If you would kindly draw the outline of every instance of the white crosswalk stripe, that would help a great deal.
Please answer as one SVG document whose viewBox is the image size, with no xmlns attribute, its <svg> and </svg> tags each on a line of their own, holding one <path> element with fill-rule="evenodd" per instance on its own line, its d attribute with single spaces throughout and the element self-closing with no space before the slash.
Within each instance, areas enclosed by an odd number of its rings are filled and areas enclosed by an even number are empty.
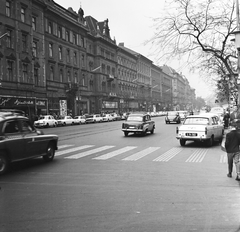
<svg viewBox="0 0 240 232">
<path fill-rule="evenodd" d="M 204 158 L 207 152 L 207 149 L 196 149 L 194 152 L 185 162 L 202 162 L 202 161 Z"/>
<path fill-rule="evenodd" d="M 220 163 L 227 163 L 227 154 L 222 154 L 220 158 Z"/>
<path fill-rule="evenodd" d="M 159 149 L 161 147 L 150 147 L 146 149 L 145 149 L 130 156 L 123 159 L 121 160 L 128 161 L 136 161 L 142 158 L 155 151 Z"/>
<path fill-rule="evenodd" d="M 182 148 L 173 148 L 171 149 L 158 157 L 152 161 L 157 161 L 166 162 L 173 158 L 175 156 L 183 150 Z"/>
<path fill-rule="evenodd" d="M 116 146 L 104 146 L 102 147 L 101 147 L 91 150 L 84 152 L 74 155 L 66 157 L 64 158 L 67 159 L 78 159 L 86 156 L 91 155 L 95 153 L 96 153 L 112 148 Z"/>
<path fill-rule="evenodd" d="M 95 145 L 85 145 L 83 146 L 75 147 L 73 148 L 61 151 L 57 151 L 55 155 L 55 156 L 59 156 L 63 155 L 77 151 L 92 147 Z"/>
<path fill-rule="evenodd" d="M 131 151 L 138 148 L 139 151 L 136 152 L 124 158 L 118 158 L 124 161 L 137 161 L 155 152 L 162 147 L 148 147 L 142 150 L 136 146 L 126 146 L 122 148 L 113 150 L 107 153 L 101 154 L 100 153 L 107 150 L 116 147 L 111 145 L 103 146 L 95 148 L 94 149 L 95 145 L 84 145 L 76 147 L 68 148 L 75 145 L 65 144 L 67 145 L 59 145 L 55 155 L 56 156 L 60 156 L 65 155 L 64 159 L 79 159 L 93 154 L 97 154 L 91 159 L 96 160 L 107 160 L 117 156 Z M 151 161 L 158 162 L 168 162 L 177 155 L 184 150 L 182 147 L 173 147 L 156 158 Z M 203 148 L 196 148 L 185 161 L 187 163 L 199 163 L 203 161 L 209 149 Z M 225 153 L 221 155 L 219 163 L 227 163 L 227 156 Z"/>
<path fill-rule="evenodd" d="M 137 147 L 132 146 L 129 146 L 125 147 L 121 149 L 108 153 L 98 157 L 92 159 L 101 160 L 105 160 L 109 159 L 118 155 L 126 152 L 136 148 Z"/>
</svg>

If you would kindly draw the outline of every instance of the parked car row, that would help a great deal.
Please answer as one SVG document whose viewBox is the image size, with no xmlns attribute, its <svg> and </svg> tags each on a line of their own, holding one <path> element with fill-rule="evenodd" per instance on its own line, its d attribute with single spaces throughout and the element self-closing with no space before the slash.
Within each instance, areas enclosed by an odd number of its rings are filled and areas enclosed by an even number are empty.
<svg viewBox="0 0 240 232">
<path fill-rule="evenodd" d="M 118 114 L 112 113 L 114 114 L 95 114 L 79 116 L 75 116 L 74 118 L 70 116 L 61 116 L 57 119 L 55 119 L 52 115 L 48 115 L 40 116 L 39 120 L 38 120 L 34 122 L 34 126 L 38 128 L 49 127 L 63 126 L 72 125 L 77 125 L 91 123 L 110 122 L 120 120 L 123 118 Z"/>
</svg>

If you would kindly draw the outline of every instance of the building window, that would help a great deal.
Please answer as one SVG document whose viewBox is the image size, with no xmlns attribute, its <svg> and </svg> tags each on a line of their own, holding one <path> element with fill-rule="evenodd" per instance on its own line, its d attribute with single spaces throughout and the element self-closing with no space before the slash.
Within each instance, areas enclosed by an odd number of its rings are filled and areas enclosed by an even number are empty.
<svg viewBox="0 0 240 232">
<path fill-rule="evenodd" d="M 49 43 L 49 57 L 53 57 L 53 44 L 51 43 Z"/>
<path fill-rule="evenodd" d="M 49 22 L 48 25 L 48 33 L 51 34 L 53 33 L 53 27 L 52 22 Z"/>
<path fill-rule="evenodd" d="M 32 55 L 33 57 L 37 57 L 37 42 L 35 41 L 33 41 L 32 48 Z"/>
<path fill-rule="evenodd" d="M 74 52 L 74 64 L 77 65 L 77 52 Z"/>
<path fill-rule="evenodd" d="M 70 71 L 68 71 L 67 74 L 67 81 L 70 82 L 71 82 L 71 78 Z"/>
<path fill-rule="evenodd" d="M 82 85 L 85 86 L 85 75 L 83 73 L 82 80 Z"/>
<path fill-rule="evenodd" d="M 32 19 L 32 28 L 35 32 L 36 30 L 36 21 L 37 21 L 36 17 L 33 16 Z"/>
<path fill-rule="evenodd" d="M 68 48 L 67 53 L 67 62 L 70 63 L 70 50 Z"/>
<path fill-rule="evenodd" d="M 105 64 L 102 64 L 102 73 L 105 74 Z"/>
<path fill-rule="evenodd" d="M 110 66 L 107 66 L 107 74 L 110 74 Z"/>
<path fill-rule="evenodd" d="M 81 36 L 81 46 L 84 47 L 84 40 Z"/>
<path fill-rule="evenodd" d="M 54 80 L 54 67 L 52 66 L 50 66 L 50 80 Z"/>
<path fill-rule="evenodd" d="M 61 27 L 58 27 L 58 38 L 62 38 L 62 31 Z"/>
<path fill-rule="evenodd" d="M 68 43 L 69 39 L 69 31 L 66 31 L 66 40 Z"/>
<path fill-rule="evenodd" d="M 73 44 L 76 45 L 77 44 L 76 41 L 76 34 L 73 34 Z"/>
<path fill-rule="evenodd" d="M 25 20 L 26 14 L 26 8 L 22 7 L 21 8 L 21 21 L 24 22 L 25 22 L 26 18 Z"/>
<path fill-rule="evenodd" d="M 38 68 L 34 67 L 34 76 L 35 86 L 38 86 L 39 84 L 38 70 Z"/>
<path fill-rule="evenodd" d="M 23 77 L 22 81 L 25 82 L 27 82 L 28 78 L 28 64 L 24 63 L 23 64 Z"/>
<path fill-rule="evenodd" d="M 11 17 L 11 2 L 10 1 L 6 1 L 6 16 Z"/>
<path fill-rule="evenodd" d="M 8 49 L 9 48 L 13 48 L 12 45 L 13 47 L 12 42 L 12 31 L 11 30 L 7 30 L 7 36 L 6 41 Z"/>
<path fill-rule="evenodd" d="M 60 73 L 59 77 L 61 84 L 63 81 L 63 71 L 64 70 L 60 69 Z"/>
<path fill-rule="evenodd" d="M 8 60 L 7 63 L 7 76 L 9 81 L 13 81 L 13 61 Z"/>
<path fill-rule="evenodd" d="M 22 33 L 22 50 L 26 52 L 27 50 L 27 35 Z"/>
<path fill-rule="evenodd" d="M 75 72 L 74 75 L 74 83 L 78 83 L 77 72 Z"/>
<path fill-rule="evenodd" d="M 85 67 L 85 57 L 83 53 L 82 56 L 82 67 Z"/>
<path fill-rule="evenodd" d="M 60 45 L 59 50 L 59 60 L 62 60 L 62 47 Z"/>
</svg>

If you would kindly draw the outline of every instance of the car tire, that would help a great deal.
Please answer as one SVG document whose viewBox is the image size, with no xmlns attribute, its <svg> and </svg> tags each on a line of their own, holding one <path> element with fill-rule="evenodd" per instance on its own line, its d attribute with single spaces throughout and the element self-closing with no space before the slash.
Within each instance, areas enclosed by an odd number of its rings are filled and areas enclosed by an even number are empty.
<svg viewBox="0 0 240 232">
<path fill-rule="evenodd" d="M 151 134 L 154 134 L 154 127 L 151 131 Z"/>
<path fill-rule="evenodd" d="M 46 161 L 52 161 L 54 159 L 55 153 L 55 148 L 53 143 L 49 143 L 49 144 L 46 151 L 46 155 L 43 156 L 43 159 Z"/>
<path fill-rule="evenodd" d="M 147 132 L 147 130 L 146 130 L 141 133 L 143 134 L 141 135 L 146 136 Z"/>
<path fill-rule="evenodd" d="M 214 141 L 213 137 L 211 137 L 211 138 L 207 140 L 207 146 L 210 147 L 212 146 Z"/>
<path fill-rule="evenodd" d="M 181 146 L 185 146 L 186 142 L 186 140 L 180 139 L 180 144 Z"/>
<path fill-rule="evenodd" d="M 49 128 L 49 124 L 47 122 L 46 127 Z"/>
<path fill-rule="evenodd" d="M 128 132 L 125 131 L 124 134 L 126 138 L 128 136 Z"/>
<path fill-rule="evenodd" d="M 5 174 L 9 167 L 9 160 L 7 158 L 6 154 L 2 152 L 0 154 L 0 175 Z"/>
</svg>

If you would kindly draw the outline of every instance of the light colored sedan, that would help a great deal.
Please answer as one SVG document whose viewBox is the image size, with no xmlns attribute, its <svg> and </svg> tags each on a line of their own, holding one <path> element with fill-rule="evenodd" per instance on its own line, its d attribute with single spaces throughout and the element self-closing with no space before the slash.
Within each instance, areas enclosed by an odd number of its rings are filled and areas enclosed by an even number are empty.
<svg viewBox="0 0 240 232">
<path fill-rule="evenodd" d="M 58 126 L 59 126 L 74 125 L 75 123 L 74 119 L 70 116 L 60 116 L 60 118 L 56 121 L 58 122 Z"/>
<path fill-rule="evenodd" d="M 58 123 L 56 119 L 51 115 L 43 115 L 45 116 L 40 116 L 40 118 L 36 121 L 34 122 L 34 126 L 37 127 L 56 127 Z"/>
<path fill-rule="evenodd" d="M 84 116 L 75 116 L 74 118 L 75 124 L 80 124 L 78 125 L 82 124 L 85 124 L 86 122 L 86 117 Z"/>
<path fill-rule="evenodd" d="M 219 122 L 219 118 L 216 115 L 212 114 L 206 114 L 208 113 L 201 115 L 195 115 L 187 116 L 185 120 L 182 125 L 176 128 L 176 137 L 180 142 L 180 146 L 185 146 L 186 141 L 193 141 L 206 142 L 208 146 L 212 146 L 215 140 L 221 141 L 223 137 L 224 131 L 223 123 Z"/>
</svg>

